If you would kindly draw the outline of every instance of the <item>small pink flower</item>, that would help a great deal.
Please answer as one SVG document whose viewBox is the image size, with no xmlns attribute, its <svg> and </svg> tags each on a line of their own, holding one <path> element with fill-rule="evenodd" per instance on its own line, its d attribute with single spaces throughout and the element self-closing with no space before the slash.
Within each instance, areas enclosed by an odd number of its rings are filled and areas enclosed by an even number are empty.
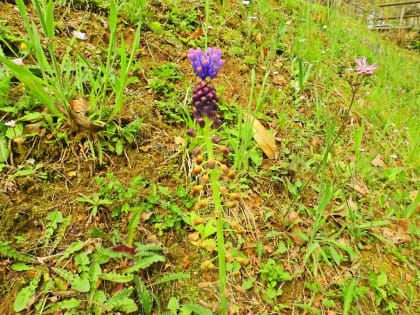
<svg viewBox="0 0 420 315">
<path fill-rule="evenodd" d="M 22 66 L 24 65 L 23 60 L 23 58 L 14 58 L 16 59 L 12 59 L 11 62 L 15 63 L 17 65 Z"/>
<path fill-rule="evenodd" d="M 367 76 L 372 75 L 377 68 L 377 63 L 374 63 L 370 65 L 367 65 L 367 59 L 368 58 L 364 57 L 361 59 L 355 59 L 356 64 L 357 62 L 358 67 L 356 68 L 358 76 L 362 74 Z"/>
</svg>

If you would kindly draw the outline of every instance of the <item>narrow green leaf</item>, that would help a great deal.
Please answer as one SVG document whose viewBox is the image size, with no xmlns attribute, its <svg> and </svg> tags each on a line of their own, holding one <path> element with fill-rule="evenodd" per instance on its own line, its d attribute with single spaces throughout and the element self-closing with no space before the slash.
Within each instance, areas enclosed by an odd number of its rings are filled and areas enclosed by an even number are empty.
<svg viewBox="0 0 420 315">
<path fill-rule="evenodd" d="M 72 254 L 82 249 L 85 245 L 85 243 L 80 241 L 78 242 L 73 242 L 66 250 L 58 260 L 58 262 L 59 262 L 67 258 Z"/>
<path fill-rule="evenodd" d="M 118 283 L 125 283 L 129 282 L 133 280 L 133 275 L 123 275 L 112 273 L 102 273 L 99 277 L 102 279 Z"/>
<path fill-rule="evenodd" d="M 356 279 L 352 279 L 350 283 L 345 290 L 344 300 L 343 311 L 343 315 L 348 315 L 350 310 L 351 305 L 353 300 L 354 294 L 354 289 L 356 285 L 357 282 Z"/>
</svg>

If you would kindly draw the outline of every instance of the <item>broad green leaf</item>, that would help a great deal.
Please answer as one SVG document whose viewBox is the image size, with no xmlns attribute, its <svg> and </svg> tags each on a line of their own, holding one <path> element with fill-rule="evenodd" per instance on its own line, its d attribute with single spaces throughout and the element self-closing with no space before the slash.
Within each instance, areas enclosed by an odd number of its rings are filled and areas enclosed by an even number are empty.
<svg viewBox="0 0 420 315">
<path fill-rule="evenodd" d="M 8 160 L 10 153 L 9 149 L 8 148 L 7 141 L 4 137 L 0 137 L 0 163 L 6 162 Z"/>
<path fill-rule="evenodd" d="M 14 263 L 16 264 L 11 265 L 11 269 L 17 271 L 25 271 L 33 269 L 33 267 L 20 262 L 18 263 Z"/>
<path fill-rule="evenodd" d="M 29 285 L 29 286 L 22 288 L 18 293 L 14 302 L 14 311 L 17 312 L 23 311 L 26 307 L 28 303 L 33 297 L 38 286 L 41 276 L 39 272 L 32 280 Z"/>
<path fill-rule="evenodd" d="M 89 292 L 90 288 L 90 283 L 89 281 L 86 273 L 81 276 L 72 274 L 72 273 L 66 270 L 59 268 L 52 268 L 54 272 L 64 279 L 70 284 L 73 289 L 79 292 Z"/>
<path fill-rule="evenodd" d="M 133 289 L 124 289 L 117 293 L 108 300 L 107 307 L 115 311 L 120 310 L 118 311 L 128 312 L 126 313 L 134 312 L 138 310 L 137 306 L 131 298 L 129 298 L 133 291 Z"/>
<path fill-rule="evenodd" d="M 168 309 L 173 313 L 171 314 L 176 314 L 178 309 L 179 309 L 179 302 L 177 298 L 175 297 L 171 297 L 168 303 Z"/>
<path fill-rule="evenodd" d="M 200 305 L 194 304 L 186 304 L 182 306 L 181 310 L 181 314 L 191 314 L 192 311 L 198 315 L 213 315 L 213 313 L 209 310 L 205 308 Z M 186 313 L 189 312 L 191 313 Z"/>
<path fill-rule="evenodd" d="M 336 264 L 339 266 L 341 262 L 340 256 L 339 254 L 334 247 L 330 246 L 329 251 L 330 249 L 330 253 Z"/>
<path fill-rule="evenodd" d="M 70 309 L 79 307 L 80 303 L 80 301 L 74 298 L 67 300 L 53 304 L 53 306 L 47 310 L 44 314 L 48 314 L 52 313 L 57 310 Z"/>
<path fill-rule="evenodd" d="M 242 283 L 242 288 L 246 290 L 248 290 L 252 288 L 254 283 L 256 280 L 256 278 L 251 278 L 247 280 Z"/>
<path fill-rule="evenodd" d="M 215 219 L 213 218 L 209 220 L 205 226 L 204 231 L 202 237 L 205 238 L 206 238 L 213 234 L 217 232 L 217 227 L 214 225 Z"/>
</svg>

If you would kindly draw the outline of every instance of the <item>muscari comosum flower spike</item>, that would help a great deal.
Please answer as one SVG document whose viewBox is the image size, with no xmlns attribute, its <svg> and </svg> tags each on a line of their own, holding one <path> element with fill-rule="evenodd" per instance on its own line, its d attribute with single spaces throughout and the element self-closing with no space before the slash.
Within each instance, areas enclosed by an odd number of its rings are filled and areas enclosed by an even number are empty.
<svg viewBox="0 0 420 315">
<path fill-rule="evenodd" d="M 211 79 L 215 78 L 224 62 L 221 58 L 221 50 L 216 48 L 209 48 L 204 52 L 199 48 L 195 50 L 190 48 L 188 57 L 197 76 L 202 80 L 195 86 L 192 99 L 192 104 L 195 109 L 193 115 L 197 120 L 201 128 L 204 127 L 204 120 L 202 120 L 202 116 L 206 116 L 211 120 L 216 120 L 217 105 L 219 98 L 213 85 L 210 83 Z"/>
</svg>

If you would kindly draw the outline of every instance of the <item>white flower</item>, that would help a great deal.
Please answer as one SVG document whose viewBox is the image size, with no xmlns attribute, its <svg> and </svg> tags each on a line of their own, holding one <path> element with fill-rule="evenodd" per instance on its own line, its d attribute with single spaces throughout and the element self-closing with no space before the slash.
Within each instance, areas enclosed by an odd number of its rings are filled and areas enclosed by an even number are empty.
<svg viewBox="0 0 420 315">
<path fill-rule="evenodd" d="M 242 1 L 242 4 L 245 5 L 249 5 L 250 3 L 250 1 Z"/>
<path fill-rule="evenodd" d="M 209 29 L 213 29 L 213 26 L 209 25 L 206 27 Z"/>
<path fill-rule="evenodd" d="M 307 40 L 305 39 L 299 39 L 299 42 L 305 42 Z"/>
<path fill-rule="evenodd" d="M 399 130 L 398 129 L 394 129 L 393 132 L 395 133 L 399 133 Z"/>
<path fill-rule="evenodd" d="M 398 158 L 398 156 L 393 154 L 391 154 L 390 157 L 396 159 Z"/>
<path fill-rule="evenodd" d="M 17 123 L 16 125 L 16 121 L 12 120 L 5 122 L 5 125 L 12 128 L 16 127 Z"/>
<path fill-rule="evenodd" d="M 11 62 L 15 63 L 17 65 L 22 66 L 24 65 L 23 60 L 23 58 L 14 58 L 16 59 L 12 59 Z"/>
<path fill-rule="evenodd" d="M 390 125 L 393 127 L 397 126 L 395 124 L 391 122 Z"/>
<path fill-rule="evenodd" d="M 327 25 L 325 25 L 324 24 L 323 29 L 326 29 L 327 27 Z"/>
<path fill-rule="evenodd" d="M 274 75 L 278 74 L 278 71 L 274 71 L 273 73 Z"/>
<path fill-rule="evenodd" d="M 83 40 L 87 40 L 88 38 L 87 34 L 83 32 L 78 31 L 74 31 L 73 30 L 72 35 L 78 39 Z"/>
<path fill-rule="evenodd" d="M 253 20 L 251 19 L 257 19 L 257 16 L 249 16 L 249 19 Z"/>
<path fill-rule="evenodd" d="M 290 19 L 289 21 L 288 21 L 284 24 L 289 25 L 291 24 L 291 23 Z"/>
</svg>

